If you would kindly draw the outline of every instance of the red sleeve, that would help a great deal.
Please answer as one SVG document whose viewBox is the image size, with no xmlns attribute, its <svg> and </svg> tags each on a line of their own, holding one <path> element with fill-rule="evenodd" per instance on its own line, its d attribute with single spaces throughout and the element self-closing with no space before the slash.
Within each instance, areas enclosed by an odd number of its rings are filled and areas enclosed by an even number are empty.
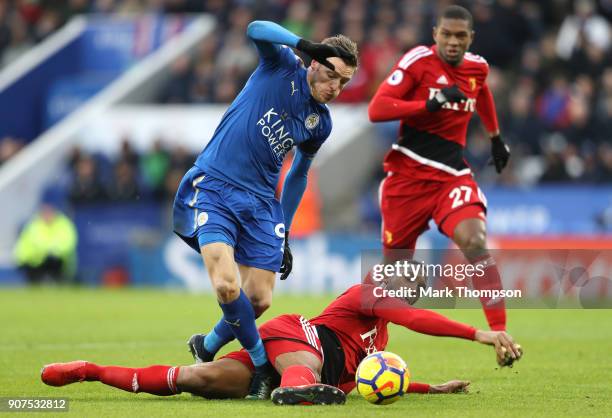
<svg viewBox="0 0 612 418">
<path fill-rule="evenodd" d="M 485 83 L 478 96 L 476 106 L 476 110 L 488 132 L 492 133 L 498 131 L 499 127 L 496 112 L 493 96 L 487 84 Z"/>
<path fill-rule="evenodd" d="M 430 385 L 425 383 L 414 382 L 410 382 L 406 393 L 413 393 L 428 394 L 430 389 Z M 356 385 L 353 379 L 350 381 L 339 385 L 339 388 L 347 395 L 354 389 Z"/>
<path fill-rule="evenodd" d="M 426 111 L 426 100 L 418 100 L 408 101 L 403 99 L 415 86 L 416 83 L 413 76 L 409 71 L 401 69 L 396 66 L 386 80 L 382 82 L 370 103 L 368 109 L 368 114 L 371 121 L 376 122 L 404 119 L 406 117 L 419 114 Z"/>
<path fill-rule="evenodd" d="M 407 393 L 418 393 L 425 394 L 429 393 L 430 385 L 425 383 L 411 382 L 410 381 Z"/>
<path fill-rule="evenodd" d="M 424 334 L 438 336 L 446 336 L 474 340 L 476 331 L 474 327 L 458 322 L 451 320 L 440 314 L 429 310 L 414 308 L 396 299 L 382 298 L 377 301 L 372 308 L 372 312 L 376 317 L 384 319 L 395 324 L 403 326 L 411 330 Z"/>
</svg>

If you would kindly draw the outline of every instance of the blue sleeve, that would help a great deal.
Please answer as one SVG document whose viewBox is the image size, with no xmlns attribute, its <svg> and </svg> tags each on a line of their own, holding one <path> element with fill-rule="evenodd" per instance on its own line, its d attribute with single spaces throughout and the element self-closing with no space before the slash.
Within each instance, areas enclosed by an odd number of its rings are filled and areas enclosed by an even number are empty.
<svg viewBox="0 0 612 418">
<path fill-rule="evenodd" d="M 252 21 L 247 28 L 247 35 L 255 44 L 261 57 L 264 58 L 272 58 L 278 55 L 280 50 L 280 45 L 286 45 L 292 47 L 296 47 L 300 39 L 299 37 L 281 26 L 275 23 L 267 21 Z"/>
<path fill-rule="evenodd" d="M 281 203 L 284 216 L 285 230 L 289 232 L 294 215 L 301 200 L 307 185 L 307 175 L 312 162 L 312 157 L 307 156 L 298 148 L 296 148 L 294 160 L 290 169 L 285 179 L 282 190 Z"/>
</svg>

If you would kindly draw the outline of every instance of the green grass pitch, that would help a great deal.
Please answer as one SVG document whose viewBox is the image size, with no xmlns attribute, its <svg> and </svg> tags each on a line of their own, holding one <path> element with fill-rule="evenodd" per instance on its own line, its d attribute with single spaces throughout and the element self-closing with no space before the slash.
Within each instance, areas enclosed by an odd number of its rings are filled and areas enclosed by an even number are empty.
<svg viewBox="0 0 612 418">
<path fill-rule="evenodd" d="M 61 388 L 48 387 L 41 383 L 38 372 L 45 363 L 83 359 L 99 363 L 141 367 L 153 364 L 189 364 L 191 359 L 184 342 L 193 332 L 207 330 L 219 315 L 219 309 L 212 296 L 155 290 L 136 290 L 44 289 L 2 289 L 0 295 L 0 397 L 68 397 L 71 410 L 67 413 L 37 413 L 33 416 L 124 417 L 200 417 L 204 416 L 247 417 L 331 416 L 338 417 L 424 416 L 467 417 L 487 416 L 502 417 L 528 416 L 557 417 L 610 416 L 612 409 L 612 310 L 514 310 L 509 312 L 509 329 L 525 350 L 525 357 L 512 369 L 497 370 L 492 349 L 468 341 L 424 336 L 396 327 L 392 328 L 389 349 L 406 359 L 414 381 L 436 383 L 459 378 L 472 381 L 471 392 L 466 395 L 409 395 L 391 406 L 375 406 L 367 403 L 354 393 L 350 395 L 347 405 L 330 407 L 276 407 L 271 402 L 227 401 L 209 401 L 186 394 L 170 397 L 128 393 L 96 383 L 80 383 Z M 290 312 L 312 316 L 320 311 L 334 296 L 279 296 L 263 319 Z M 484 315 L 478 310 L 444 311 L 449 317 L 483 327 Z M 15 416 L 24 417 L 31 414 L 21 413 Z"/>
</svg>

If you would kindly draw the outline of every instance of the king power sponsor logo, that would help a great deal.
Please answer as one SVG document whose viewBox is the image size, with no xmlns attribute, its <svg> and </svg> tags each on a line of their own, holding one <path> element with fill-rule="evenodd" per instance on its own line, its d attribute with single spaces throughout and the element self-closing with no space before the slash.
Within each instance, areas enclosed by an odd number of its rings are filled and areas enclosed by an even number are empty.
<svg viewBox="0 0 612 418">
<path fill-rule="evenodd" d="M 470 112 L 473 113 L 475 112 L 476 102 L 476 98 L 469 98 L 457 103 L 452 103 L 448 102 L 443 105 L 441 109 L 446 109 L 456 111 Z M 433 99 L 437 93 L 442 90 L 438 88 L 433 88 L 429 87 L 429 99 Z"/>
<path fill-rule="evenodd" d="M 280 113 L 273 108 L 271 108 L 258 120 L 257 124 L 260 128 L 261 133 L 266 139 L 273 152 L 278 159 L 282 160 L 286 154 L 294 145 L 294 140 L 290 132 L 286 127 L 284 123 L 286 119 L 286 114 L 283 112 Z"/>
</svg>

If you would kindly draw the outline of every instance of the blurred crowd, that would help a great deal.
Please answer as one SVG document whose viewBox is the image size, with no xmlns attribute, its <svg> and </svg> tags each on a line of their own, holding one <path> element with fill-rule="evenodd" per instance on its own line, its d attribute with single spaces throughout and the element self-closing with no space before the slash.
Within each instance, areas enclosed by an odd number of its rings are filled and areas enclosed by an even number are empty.
<svg viewBox="0 0 612 418">
<path fill-rule="evenodd" d="M 449 4 L 462 4 L 473 12 L 476 37 L 471 50 L 484 56 L 491 65 L 489 83 L 495 95 L 504 138 L 511 144 L 513 152 L 510 169 L 499 179 L 488 166 L 489 146 L 480 126 L 474 123 L 469 132 L 467 156 L 479 173 L 481 182 L 497 181 L 507 184 L 524 184 L 562 182 L 606 183 L 612 180 L 612 67 L 611 38 L 612 0 L 545 0 L 541 1 L 495 0 L 448 1 L 402 0 L 85 0 L 0 0 L 0 54 L 2 63 L 7 63 L 55 30 L 74 15 L 81 13 L 213 13 L 220 23 L 215 31 L 201 43 L 193 55 L 182 57 L 172 64 L 170 81 L 161 86 L 157 97 L 160 103 L 227 103 L 233 99 L 257 64 L 257 54 L 245 35 L 246 26 L 254 19 L 269 19 L 280 23 L 300 36 L 318 41 L 341 31 L 359 44 L 361 57 L 359 70 L 337 101 L 349 103 L 367 102 L 394 63 L 406 51 L 417 44 L 431 44 L 431 30 L 439 10 Z M 376 127 L 381 137 L 381 155 L 396 134 L 393 129 Z"/>
<path fill-rule="evenodd" d="M 82 206 L 140 202 L 146 204 L 160 204 L 166 207 L 172 204 L 177 189 L 183 176 L 193 165 L 197 156 L 182 146 L 159 138 L 153 142 L 152 147 L 144 152 L 138 152 L 133 146 L 128 136 L 123 138 L 119 152 L 115 155 L 88 152 L 77 146 L 72 149 L 67 166 L 67 179 L 60 188 L 60 193 L 69 204 L 69 208 L 77 210 Z M 316 180 L 316 168 L 312 168 L 309 174 L 311 179 L 304 194 L 292 232 L 294 238 L 306 235 L 321 229 L 320 196 Z M 293 156 L 290 152 L 283 165 L 277 195 L 280 196 L 284 179 L 292 163 Z"/>
<path fill-rule="evenodd" d="M 506 184 L 532 184 L 538 182 L 574 182 L 604 183 L 612 180 L 612 63 L 610 56 L 612 1 L 569 0 L 536 1 L 499 0 L 458 2 L 469 7 L 474 16 L 476 36 L 472 51 L 484 56 L 491 65 L 490 83 L 495 96 L 504 137 L 513 147 L 513 163 L 500 180 L 487 165 L 490 153 L 488 142 L 477 123 L 470 129 L 468 158 L 480 174 L 480 182 L 500 181 Z M 368 101 L 393 64 L 403 53 L 418 44 L 431 44 L 431 29 L 439 10 L 451 2 L 405 1 L 326 0 L 314 1 L 236 1 L 232 7 L 218 8 L 218 2 L 182 2 L 185 11 L 197 11 L 197 4 L 219 16 L 221 29 L 206 39 L 194 55 L 177 60 L 172 69 L 173 77 L 159 92 L 160 103 L 192 103 L 231 102 L 257 64 L 257 55 L 244 34 L 248 23 L 255 18 L 275 20 L 302 37 L 319 40 L 341 31 L 359 43 L 361 58 L 359 71 L 339 98 L 338 102 L 359 103 Z M 378 129 L 382 137 L 381 155 L 397 133 L 392 129 Z"/>
<path fill-rule="evenodd" d="M 132 146 L 128 138 L 122 140 L 120 152 L 112 158 L 104 154 L 94 154 L 88 153 L 76 146 L 72 151 L 68 165 L 69 177 L 67 188 L 67 196 L 70 203 L 74 206 L 115 202 L 151 201 L 166 204 L 171 203 L 183 175 L 193 164 L 196 157 L 183 147 L 175 145 L 171 148 L 167 148 L 161 139 L 154 141 L 151 148 L 142 154 L 138 153 Z"/>
<path fill-rule="evenodd" d="M 511 185 L 546 183 L 610 184 L 612 180 L 612 0 L 374 0 L 0 0 L 0 71 L 79 14 L 90 13 L 132 15 L 147 13 L 211 13 L 219 24 L 191 55 L 183 56 L 171 64 L 169 81 L 160 86 L 156 96 L 159 104 L 230 103 L 258 64 L 258 55 L 245 35 L 247 24 L 256 18 L 276 21 L 302 37 L 317 41 L 340 32 L 357 41 L 360 51 L 360 68 L 337 101 L 347 103 L 367 103 L 401 55 L 418 44 L 432 44 L 432 28 L 440 10 L 450 4 L 461 4 L 473 12 L 476 37 L 470 50 L 485 57 L 490 65 L 489 84 L 495 96 L 503 137 L 511 146 L 513 155 L 509 168 L 499 177 L 489 165 L 490 143 L 477 120 L 470 126 L 466 154 L 483 186 L 493 182 Z M 117 155 L 93 154 L 77 147 L 70 153 L 66 194 L 72 207 L 119 202 L 170 205 L 183 174 L 191 167 L 196 156 L 180 145 L 154 140 L 149 150 L 138 152 L 126 136 Z M 58 196 L 44 196 L 40 211 L 24 226 L 15 249 L 16 262 L 31 283 L 43 282 L 50 277 L 66 281 L 75 276 L 77 239 L 74 226 L 59 209 Z M 377 230 L 380 224 L 377 192 L 382 163 L 358 196 L 359 228 Z M 322 226 L 320 196 L 315 186 L 305 197 L 298 220 L 303 221 L 304 236 Z M 397 123 L 374 125 L 375 140 L 380 146 L 376 158 L 380 161 L 397 135 Z M 26 141 L 19 138 L 0 138 L 0 167 L 26 145 Z M 603 228 L 611 228 L 612 210 L 607 209 L 596 218 Z M 70 245 L 58 246 L 59 238 Z M 292 233 L 300 235 L 297 225 Z"/>
</svg>

